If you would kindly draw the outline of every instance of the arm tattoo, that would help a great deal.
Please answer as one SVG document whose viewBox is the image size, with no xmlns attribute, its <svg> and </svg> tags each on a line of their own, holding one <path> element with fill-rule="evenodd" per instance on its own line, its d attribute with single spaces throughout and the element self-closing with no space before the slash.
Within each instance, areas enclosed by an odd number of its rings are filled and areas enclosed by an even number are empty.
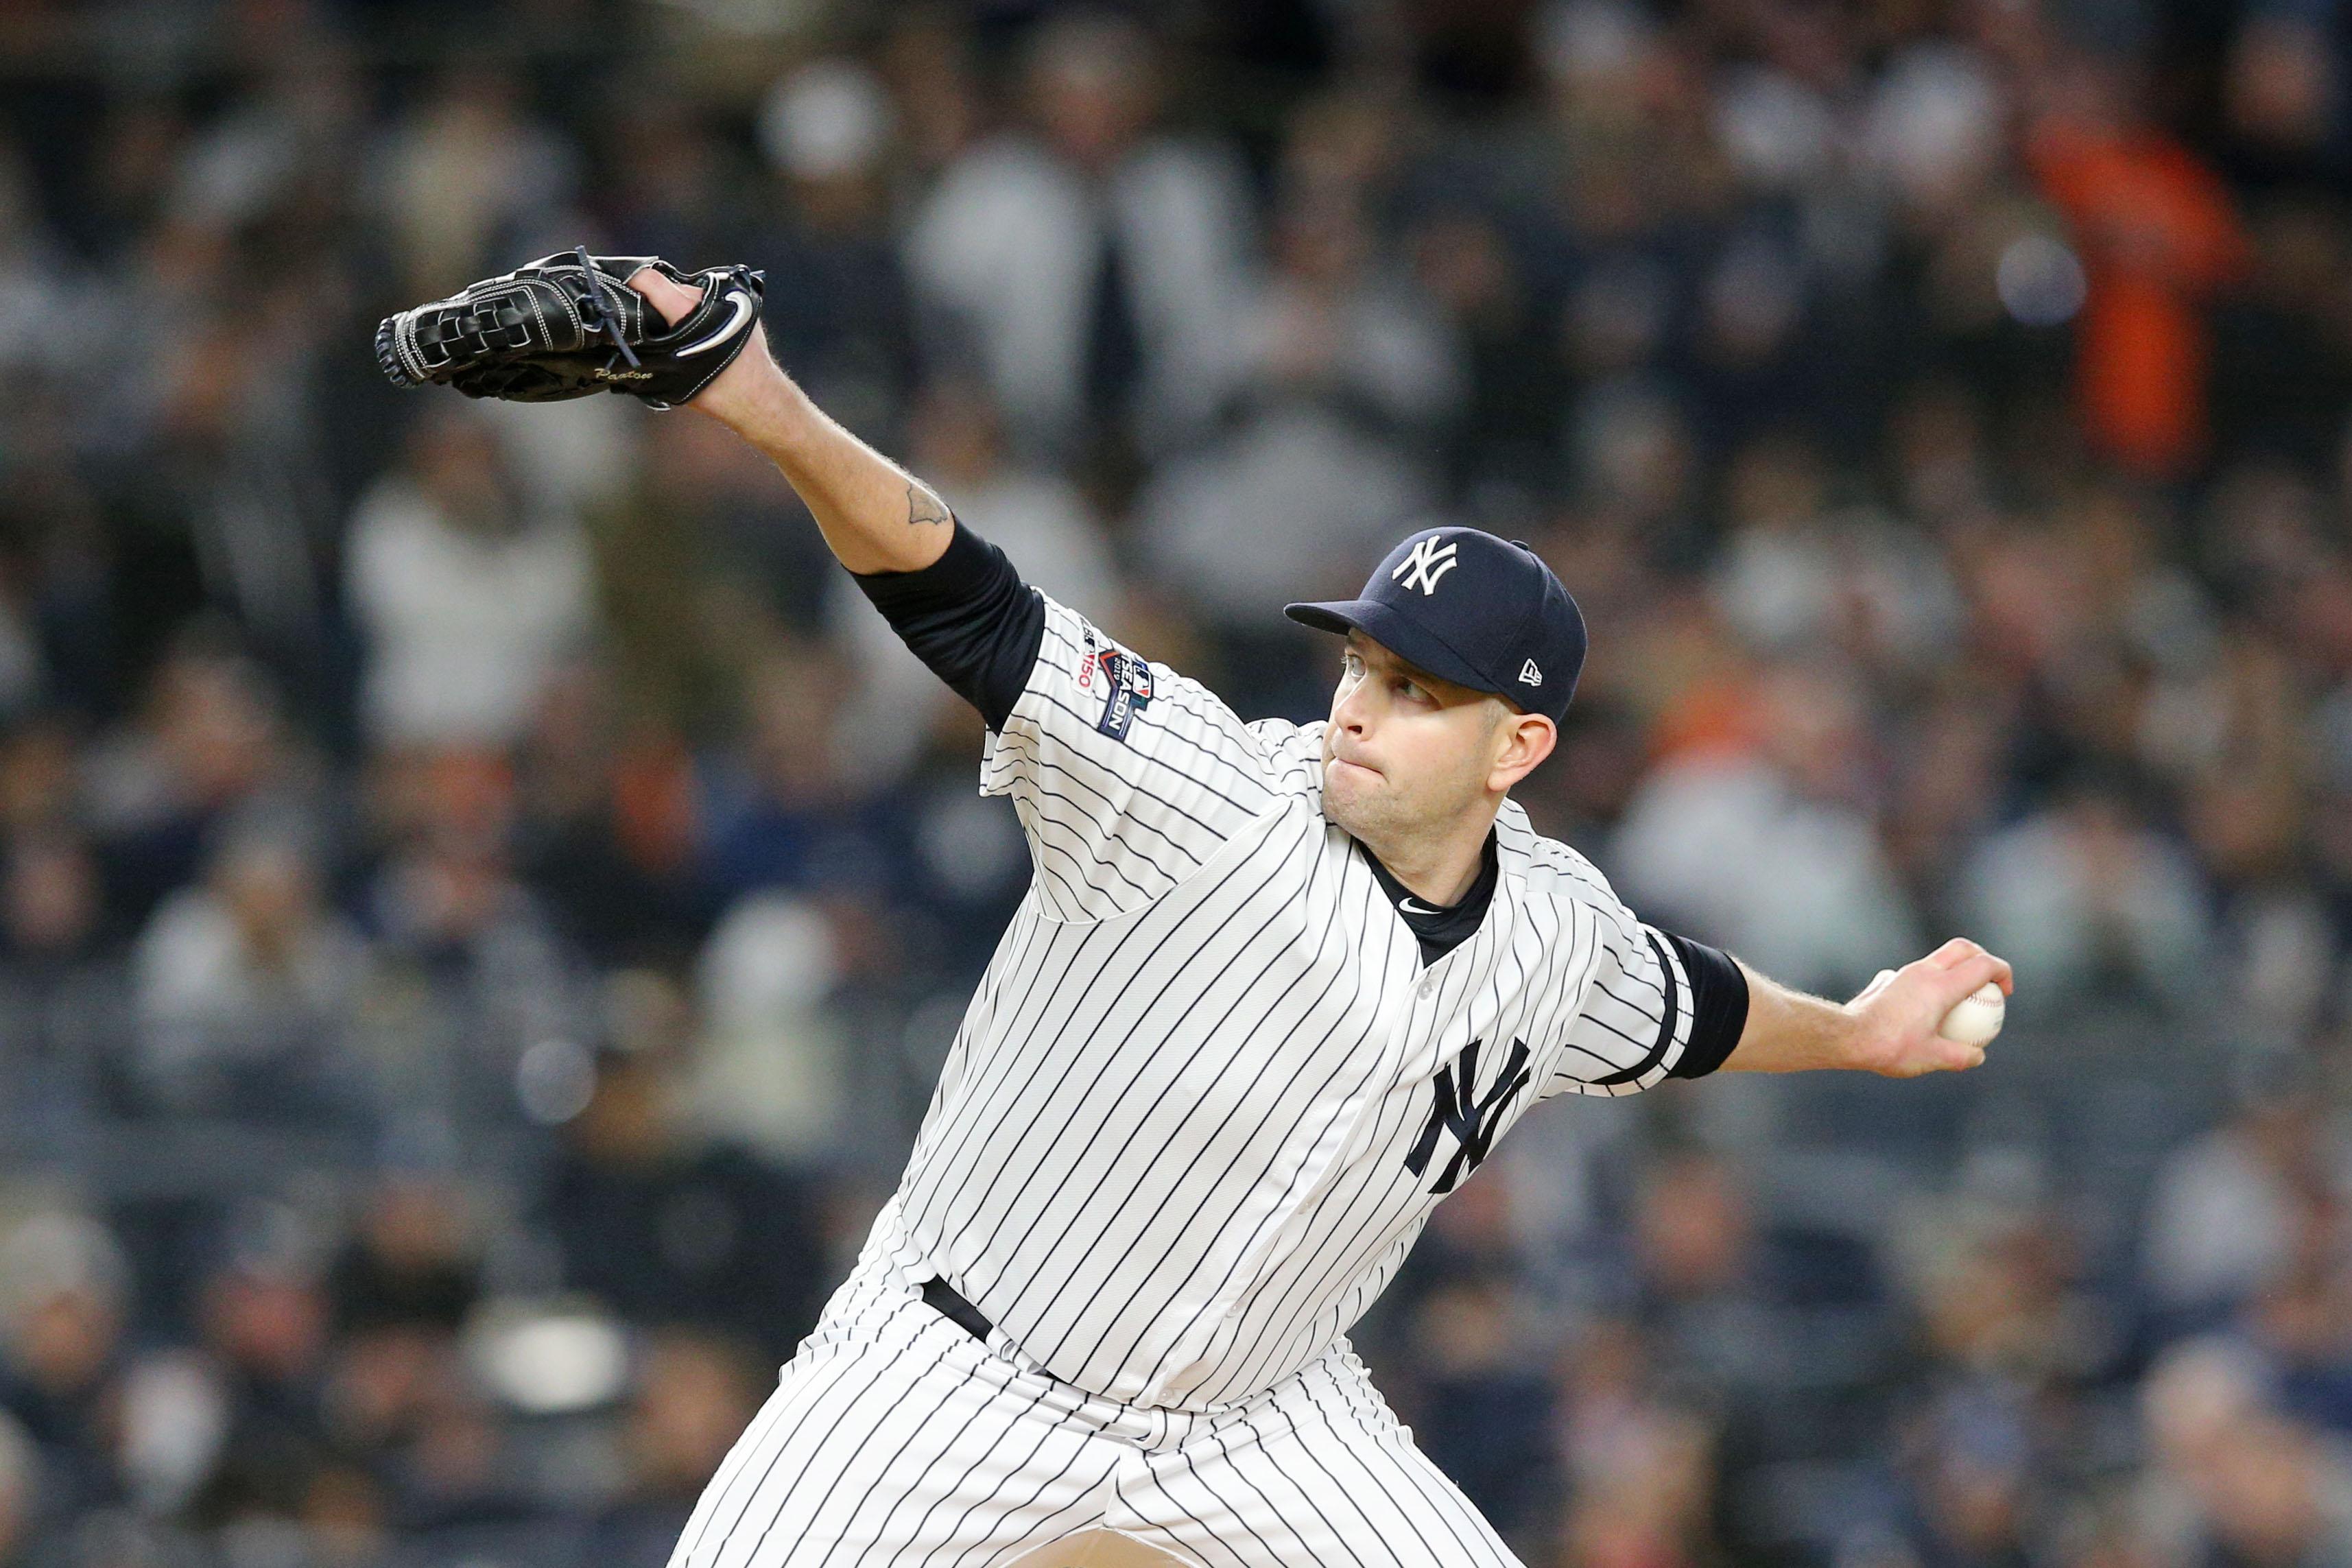
<svg viewBox="0 0 2352 1568">
<path fill-rule="evenodd" d="M 926 524 L 951 524 L 953 520 L 944 503 L 935 495 L 923 487 L 911 483 L 908 486 L 908 521 L 909 527 Z"/>
</svg>

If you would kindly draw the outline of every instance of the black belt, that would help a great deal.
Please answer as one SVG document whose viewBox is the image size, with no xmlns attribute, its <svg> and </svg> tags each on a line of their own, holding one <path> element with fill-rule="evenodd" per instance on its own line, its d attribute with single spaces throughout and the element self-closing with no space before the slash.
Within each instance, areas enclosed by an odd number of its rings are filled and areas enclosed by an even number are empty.
<svg viewBox="0 0 2352 1568">
<path fill-rule="evenodd" d="M 985 1342 L 992 1328 L 991 1321 L 941 1278 L 934 1277 L 922 1283 L 920 1292 L 925 1302 L 976 1339 Z"/>
</svg>

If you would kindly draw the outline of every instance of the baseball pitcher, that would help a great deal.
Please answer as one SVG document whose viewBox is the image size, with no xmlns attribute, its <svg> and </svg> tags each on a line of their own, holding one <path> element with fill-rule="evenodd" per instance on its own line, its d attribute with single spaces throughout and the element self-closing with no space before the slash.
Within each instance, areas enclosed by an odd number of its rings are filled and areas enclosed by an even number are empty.
<svg viewBox="0 0 2352 1568">
<path fill-rule="evenodd" d="M 1978 1066 L 1984 1050 L 1938 1035 L 1946 1013 L 2011 966 L 1957 938 L 1841 1005 L 1787 990 L 1719 951 L 1642 922 L 1578 851 L 1534 833 L 1510 790 L 1551 752 L 1585 657 L 1585 627 L 1570 595 L 1531 550 L 1469 528 L 1432 528 L 1399 542 L 1352 601 L 1288 605 L 1291 617 L 1334 635 L 1341 657 L 1327 721 L 1245 722 L 1206 689 L 1038 593 L 920 482 L 831 421 L 777 366 L 757 325 L 763 279 L 740 266 L 688 275 L 655 259 L 556 256 L 384 322 L 378 354 L 394 380 L 533 401 L 614 389 L 715 418 L 769 458 L 808 506 L 836 557 L 915 652 L 986 719 L 982 791 L 1012 797 L 1034 859 L 1034 879 L 969 1006 L 905 1172 L 853 1271 L 701 1498 L 671 1568 L 993 1568 L 1081 1535 L 1215 1568 L 1514 1563 L 1507 1548 L 1391 1415 L 1344 1336 L 1395 1273 L 1431 1212 L 1535 1103 L 1560 1092 L 1618 1095 L 1716 1070 L 1859 1069 L 1896 1077 Z"/>
</svg>

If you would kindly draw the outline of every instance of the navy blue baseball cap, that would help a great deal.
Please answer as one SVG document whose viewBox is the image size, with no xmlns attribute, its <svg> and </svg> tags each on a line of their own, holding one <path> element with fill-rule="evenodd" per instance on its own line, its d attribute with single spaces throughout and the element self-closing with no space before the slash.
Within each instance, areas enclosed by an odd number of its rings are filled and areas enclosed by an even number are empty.
<svg viewBox="0 0 2352 1568">
<path fill-rule="evenodd" d="M 1289 604 L 1285 613 L 1295 621 L 1332 633 L 1359 630 L 1412 665 L 1454 684 L 1504 697 L 1524 710 L 1560 721 L 1570 705 L 1588 646 L 1582 614 L 1556 574 L 1529 547 L 1468 527 L 1441 527 L 1414 533 L 1397 545 L 1371 574 L 1359 598 L 1350 601 Z"/>
</svg>

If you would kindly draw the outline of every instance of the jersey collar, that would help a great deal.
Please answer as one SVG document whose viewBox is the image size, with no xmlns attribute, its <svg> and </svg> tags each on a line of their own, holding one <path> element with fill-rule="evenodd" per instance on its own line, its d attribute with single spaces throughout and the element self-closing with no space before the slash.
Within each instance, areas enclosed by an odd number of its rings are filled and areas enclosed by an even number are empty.
<svg viewBox="0 0 2352 1568">
<path fill-rule="evenodd" d="M 1470 889 L 1455 904 L 1433 908 L 1406 889 L 1360 841 L 1352 840 L 1395 912 L 1412 932 L 1420 947 L 1424 968 L 1471 938 L 1483 922 L 1496 889 L 1500 872 L 1497 834 L 1491 830 L 1483 846 L 1481 871 Z"/>
</svg>

